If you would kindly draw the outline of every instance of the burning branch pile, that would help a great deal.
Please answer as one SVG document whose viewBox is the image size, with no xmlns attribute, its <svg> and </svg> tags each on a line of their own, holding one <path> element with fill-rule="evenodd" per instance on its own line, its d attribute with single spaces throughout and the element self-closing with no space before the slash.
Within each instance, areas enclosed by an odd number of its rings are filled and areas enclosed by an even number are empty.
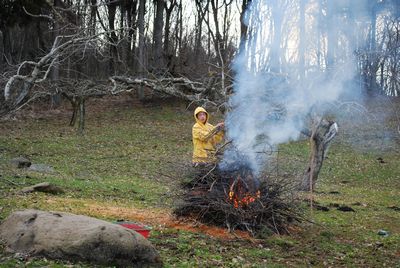
<svg viewBox="0 0 400 268">
<path fill-rule="evenodd" d="M 294 202 L 293 187 L 290 183 L 282 181 L 275 181 L 273 182 L 266 177 L 261 176 L 260 178 L 255 177 L 250 169 L 243 165 L 240 165 L 228 171 L 222 171 L 216 166 L 205 166 L 194 171 L 192 179 L 184 183 L 184 191 L 181 202 L 174 211 L 177 216 L 192 217 L 204 223 L 209 224 L 226 227 L 230 230 L 238 229 L 248 231 L 253 235 L 257 235 L 264 232 L 281 234 L 290 232 L 288 230 L 289 225 L 303 221 L 300 210 L 296 202 Z"/>
</svg>

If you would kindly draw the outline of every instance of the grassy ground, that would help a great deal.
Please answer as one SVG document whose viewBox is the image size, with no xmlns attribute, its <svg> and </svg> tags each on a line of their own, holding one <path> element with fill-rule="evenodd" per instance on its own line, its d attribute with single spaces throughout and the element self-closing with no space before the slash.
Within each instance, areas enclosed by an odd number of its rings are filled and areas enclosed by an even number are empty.
<svg viewBox="0 0 400 268">
<path fill-rule="evenodd" d="M 217 229 L 197 228 L 190 223 L 191 228 L 182 228 L 186 224 L 174 220 L 171 215 L 174 192 L 179 179 L 177 170 L 191 159 L 191 128 L 193 121 L 192 113 L 179 104 L 153 105 L 149 107 L 137 107 L 117 98 L 114 103 L 106 105 L 104 101 L 93 101 L 88 105 L 87 131 L 84 137 L 77 136 L 75 130 L 67 126 L 69 113 L 64 110 L 58 114 L 36 113 L 30 118 L 2 122 L 0 126 L 0 218 L 4 220 L 12 211 L 27 208 L 64 211 L 89 215 L 108 220 L 127 219 L 142 221 L 153 226 L 150 240 L 160 252 L 166 267 L 400 267 L 400 162 L 398 147 L 393 150 L 359 150 L 345 142 L 336 142 L 331 148 L 317 184 L 317 190 L 313 197 L 315 206 L 324 207 L 330 211 L 305 209 L 306 216 L 315 223 L 306 223 L 292 231 L 291 235 L 271 235 L 262 239 L 248 238 L 243 236 L 213 235 L 223 231 Z M 25 260 L 1 252 L 1 267 L 92 267 L 88 264 L 36 259 Z M 26 156 L 34 163 L 50 164 L 57 171 L 53 174 L 45 174 L 13 168 L 9 161 L 16 156 Z M 19 189 L 44 181 L 52 182 L 64 188 L 66 192 L 57 196 L 41 193 L 22 195 L 18 194 Z M 288 157 L 307 160 L 308 142 L 293 142 L 280 147 L 285 152 L 278 160 L 285 163 Z M 342 206 L 350 206 L 355 212 L 346 212 L 336 209 Z M 379 229 L 390 232 L 386 237 L 378 235 Z"/>
</svg>

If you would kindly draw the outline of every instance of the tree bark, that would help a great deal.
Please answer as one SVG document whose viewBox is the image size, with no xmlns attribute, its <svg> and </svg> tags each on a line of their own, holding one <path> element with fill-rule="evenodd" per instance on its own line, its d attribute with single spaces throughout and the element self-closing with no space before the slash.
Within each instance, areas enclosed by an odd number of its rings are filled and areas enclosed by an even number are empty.
<svg viewBox="0 0 400 268">
<path fill-rule="evenodd" d="M 379 67 L 376 48 L 376 31 L 377 9 L 377 5 L 374 1 L 374 4 L 372 4 L 370 17 L 371 19 L 371 25 L 369 43 L 369 54 L 367 62 L 367 68 L 370 70 L 367 70 L 367 75 L 370 76 L 367 80 L 368 86 L 366 87 L 367 93 L 368 96 L 372 96 L 375 91 L 376 93 L 377 89 L 377 76 L 376 74 Z"/>
<path fill-rule="evenodd" d="M 305 19 L 305 12 L 306 0 L 300 0 L 300 18 L 299 25 L 300 29 L 299 38 L 299 74 L 301 81 L 303 81 L 305 77 L 305 50 L 306 44 Z"/>
<path fill-rule="evenodd" d="M 320 0 L 318 1 L 318 5 L 317 26 L 317 37 L 316 35 L 317 41 L 317 62 L 318 70 L 321 70 L 321 58 L 322 52 L 321 43 L 321 39 L 323 38 L 321 29 L 323 24 L 323 20 L 322 18 L 323 14 L 322 9 L 322 1 L 324 0 Z"/>
<path fill-rule="evenodd" d="M 75 126 L 76 122 L 76 120 L 79 110 L 79 106 L 77 102 L 76 102 L 72 103 L 72 105 L 73 111 L 69 125 L 72 127 Z"/>
<path fill-rule="evenodd" d="M 218 4 L 216 0 L 211 0 L 211 6 L 212 8 L 215 31 L 215 34 L 211 34 L 214 40 L 213 39 L 216 54 L 217 56 L 217 60 L 220 64 L 222 67 L 225 61 L 225 51 L 223 39 L 220 31 L 219 20 L 219 16 L 218 14 L 219 8 Z M 209 25 L 208 26 L 209 30 L 211 29 Z M 208 21 L 208 25 L 211 22 L 209 21 Z"/>
<path fill-rule="evenodd" d="M 299 189 L 303 191 L 313 191 L 315 188 L 315 184 L 317 180 L 329 147 L 330 143 L 336 135 L 338 131 L 337 123 L 323 119 L 319 120 L 312 130 L 310 138 L 310 147 L 311 145 L 310 154 L 309 165 L 299 185 Z"/>
<path fill-rule="evenodd" d="M 248 8 L 251 3 L 251 0 L 242 0 L 242 7 L 240 15 L 240 27 L 241 31 L 240 34 L 240 38 L 239 51 L 241 51 L 243 50 L 245 45 L 248 38 L 248 27 L 245 20 L 245 14 Z"/>
<path fill-rule="evenodd" d="M 79 120 L 78 133 L 79 135 L 83 135 L 84 134 L 85 122 L 85 98 L 81 97 L 79 100 Z"/>
<path fill-rule="evenodd" d="M 284 10 L 282 10 L 282 3 L 278 3 L 281 1 L 274 0 L 273 2 L 272 9 L 273 31 L 273 37 L 270 55 L 271 63 L 271 65 L 270 70 L 274 73 L 280 73 L 281 69 L 281 46 L 282 24 L 283 20 Z"/>
<path fill-rule="evenodd" d="M 162 40 L 163 34 L 163 28 L 164 20 L 163 22 L 164 8 L 164 1 L 162 0 L 157 0 L 155 1 L 156 7 L 156 15 L 154 20 L 153 37 L 153 64 L 152 64 L 156 74 L 159 74 L 163 72 L 165 67 L 165 63 L 163 55 L 163 44 Z"/>
<path fill-rule="evenodd" d="M 70 121 L 69 126 L 73 127 L 75 125 L 77 116 L 79 112 L 79 104 L 76 98 L 76 97 L 73 96 L 71 97 L 64 93 L 63 92 L 63 96 L 67 98 L 70 102 L 72 107 L 72 113 Z"/>
<path fill-rule="evenodd" d="M 333 66 L 335 62 L 335 58 L 337 43 L 337 30 L 336 26 L 337 16 L 337 12 L 335 9 L 335 1 L 327 1 L 326 15 L 327 31 L 327 47 L 326 64 L 326 68 L 329 69 Z"/>
<path fill-rule="evenodd" d="M 97 4 L 97 0 L 91 0 L 90 3 L 91 3 L 90 10 L 89 28 L 89 33 L 90 35 L 94 35 L 96 32 L 96 24 Z"/>
<path fill-rule="evenodd" d="M 134 56 L 133 55 L 134 52 L 136 47 L 137 27 L 137 23 L 136 19 L 137 15 L 137 7 L 138 1 L 136 0 L 132 1 L 126 0 L 127 4 L 127 24 L 129 28 L 128 42 L 129 42 L 128 65 L 132 67 L 132 69 L 136 69 L 136 61 Z"/>
<path fill-rule="evenodd" d="M 139 44 L 138 51 L 139 77 L 143 78 L 145 75 L 146 65 L 145 61 L 144 48 L 145 44 L 144 27 L 144 20 L 145 10 L 146 0 L 139 0 L 138 24 L 139 32 Z M 138 96 L 139 100 L 143 100 L 144 98 L 144 92 L 143 87 L 140 87 L 137 92 L 138 92 Z"/>
<path fill-rule="evenodd" d="M 56 84 L 59 79 L 60 75 L 60 73 L 58 63 L 58 56 L 56 56 L 53 66 L 51 67 L 50 80 L 54 83 Z M 51 96 L 51 107 L 54 108 L 59 107 L 61 103 L 61 94 L 58 93 Z M 60 23 L 57 17 L 54 21 L 53 28 L 54 26 L 53 33 L 53 38 L 51 39 L 55 40 L 60 34 Z M 61 6 L 60 0 L 55 0 L 54 3 L 54 7 L 56 8 Z"/>
<path fill-rule="evenodd" d="M 170 32 L 170 23 L 172 12 L 177 3 L 176 0 L 172 0 L 171 2 L 170 0 L 170 4 L 169 8 L 167 4 L 165 1 L 164 5 L 166 13 L 165 33 L 164 38 L 164 54 L 166 62 L 166 65 L 169 66 L 171 65 L 171 55 L 169 46 Z"/>
<path fill-rule="evenodd" d="M 110 55 L 111 57 L 109 61 L 110 72 L 113 73 L 116 71 L 115 60 L 113 60 L 117 58 L 117 46 L 116 48 L 117 40 L 117 36 L 115 30 L 115 19 L 117 4 L 117 2 L 113 1 L 111 1 L 107 3 L 108 13 L 108 21 L 110 33 L 109 35 L 110 43 L 110 48 L 109 46 L 110 51 Z"/>
<path fill-rule="evenodd" d="M 1 30 L 0 31 L 0 69 L 3 69 L 3 59 L 4 51 L 3 38 L 3 34 Z"/>
<path fill-rule="evenodd" d="M 203 22 L 206 21 L 205 16 L 207 14 L 210 1 L 206 1 L 204 8 L 203 9 L 203 4 L 202 0 L 195 0 L 197 15 L 197 25 L 195 33 L 195 48 L 194 46 L 195 55 L 201 55 L 199 54 L 202 49 L 202 42 L 203 26 Z M 200 61 L 204 61 L 205 60 L 199 57 L 195 57 L 195 65 L 199 64 Z"/>
<path fill-rule="evenodd" d="M 176 51 L 177 52 L 181 51 L 182 46 L 183 30 L 183 11 L 182 0 L 180 0 L 178 6 L 177 24 L 176 31 L 176 35 L 175 33 L 176 39 L 176 43 L 175 47 Z"/>
</svg>

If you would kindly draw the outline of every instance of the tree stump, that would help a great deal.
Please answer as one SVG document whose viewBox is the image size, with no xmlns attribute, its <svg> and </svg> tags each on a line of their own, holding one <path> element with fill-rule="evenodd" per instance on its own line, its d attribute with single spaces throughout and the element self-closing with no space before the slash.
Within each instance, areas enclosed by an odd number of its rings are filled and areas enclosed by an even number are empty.
<svg viewBox="0 0 400 268">
<path fill-rule="evenodd" d="M 310 147 L 311 145 L 309 165 L 306 170 L 305 173 L 300 182 L 299 189 L 303 191 L 313 191 L 321 169 L 322 165 L 327 153 L 330 143 L 336 135 L 338 131 L 338 127 L 337 123 L 325 119 L 321 119 L 314 127 L 309 135 L 310 139 Z"/>
</svg>

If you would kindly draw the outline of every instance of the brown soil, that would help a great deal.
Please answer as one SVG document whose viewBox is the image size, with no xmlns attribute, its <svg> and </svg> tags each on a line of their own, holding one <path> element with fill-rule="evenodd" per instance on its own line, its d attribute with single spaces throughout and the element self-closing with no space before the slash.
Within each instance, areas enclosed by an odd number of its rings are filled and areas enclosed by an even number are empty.
<svg viewBox="0 0 400 268">
<path fill-rule="evenodd" d="M 191 219 L 180 220 L 173 216 L 171 212 L 166 209 L 160 210 L 152 209 L 130 208 L 104 204 L 86 200 L 80 200 L 69 198 L 49 197 L 45 202 L 49 204 L 68 204 L 68 207 L 74 207 L 69 212 L 80 214 L 84 214 L 95 217 L 139 222 L 151 226 L 156 229 L 171 228 L 184 231 L 202 233 L 217 238 L 226 240 L 241 239 L 252 240 L 251 236 L 247 232 L 239 231 L 230 232 L 226 229 L 213 226 L 208 226 Z"/>
<path fill-rule="evenodd" d="M 203 233 L 213 237 L 224 239 L 234 239 L 239 237 L 245 239 L 251 239 L 250 235 L 246 232 L 240 231 L 230 232 L 226 229 L 222 228 L 204 225 L 191 219 L 183 220 L 176 219 L 170 212 L 162 212 L 152 211 L 148 209 L 144 209 L 128 208 L 108 206 L 106 207 L 93 204 L 87 207 L 91 213 L 104 217 L 113 217 L 119 219 L 130 220 L 139 222 L 153 226 L 156 226 L 160 228 L 171 228 L 186 231 Z"/>
</svg>

